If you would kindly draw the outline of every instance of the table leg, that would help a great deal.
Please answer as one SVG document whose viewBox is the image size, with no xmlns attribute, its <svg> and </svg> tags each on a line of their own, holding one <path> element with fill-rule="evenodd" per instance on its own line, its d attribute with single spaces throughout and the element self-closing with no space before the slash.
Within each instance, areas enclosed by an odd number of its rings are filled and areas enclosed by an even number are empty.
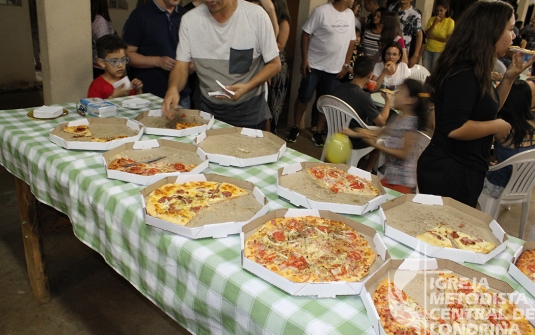
<svg viewBox="0 0 535 335">
<path fill-rule="evenodd" d="M 31 289 L 34 297 L 40 304 L 44 304 L 50 300 L 49 283 L 46 268 L 46 261 L 44 255 L 37 213 L 37 201 L 30 188 L 25 182 L 15 177 L 16 188 L 22 226 L 22 230 L 26 262 Z"/>
</svg>

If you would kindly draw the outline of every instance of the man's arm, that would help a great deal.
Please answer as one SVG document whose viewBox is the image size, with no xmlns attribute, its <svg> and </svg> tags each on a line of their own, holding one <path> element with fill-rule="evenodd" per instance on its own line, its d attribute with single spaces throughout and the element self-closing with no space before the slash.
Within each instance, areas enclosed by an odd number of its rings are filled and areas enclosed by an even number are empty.
<svg viewBox="0 0 535 335">
<path fill-rule="evenodd" d="M 235 92 L 235 95 L 230 96 L 232 100 L 237 100 L 246 93 L 258 86 L 263 84 L 274 76 L 279 72 L 281 68 L 281 64 L 279 56 L 278 56 L 273 59 L 264 65 L 263 69 L 254 76 L 245 84 L 240 83 L 228 86 L 225 87 L 230 90 Z M 217 97 L 220 98 L 227 98 L 225 97 Z"/>
<path fill-rule="evenodd" d="M 137 53 L 138 47 L 130 45 L 128 45 L 126 50 L 126 54 L 130 60 L 130 65 L 137 68 L 150 68 L 159 67 L 167 71 L 171 71 L 175 64 L 175 59 L 165 56 L 147 56 Z"/>
<path fill-rule="evenodd" d="M 409 59 L 409 68 L 412 68 L 419 60 L 418 58 L 420 54 L 420 49 L 422 45 L 423 39 L 423 34 L 421 29 L 417 32 L 416 36 L 416 40 L 414 46 L 414 52 L 413 56 Z"/>
<path fill-rule="evenodd" d="M 162 103 L 162 112 L 167 118 L 172 119 L 173 116 L 171 112 L 171 107 L 178 110 L 178 104 L 180 100 L 179 92 L 184 88 L 187 82 L 190 65 L 190 63 L 177 60 L 174 67 L 171 72 L 169 78 L 168 88 L 164 99 Z"/>
<path fill-rule="evenodd" d="M 375 125 L 378 126 L 382 127 L 386 125 L 390 113 L 391 99 L 391 95 L 387 93 L 381 93 L 385 101 L 384 106 L 381 112 L 376 118 L 372 120 Z"/>
<path fill-rule="evenodd" d="M 336 77 L 336 78 L 340 79 L 344 77 L 346 74 L 348 70 L 345 65 L 350 63 L 352 57 L 355 44 L 355 40 L 351 40 L 348 47 L 346 54 L 345 61 L 344 59 L 344 64 L 341 70 Z"/>
<path fill-rule="evenodd" d="M 277 37 L 279 33 L 279 28 L 278 21 L 273 2 L 270 0 L 260 0 L 260 3 L 269 16 L 274 31 L 275 37 Z"/>
</svg>

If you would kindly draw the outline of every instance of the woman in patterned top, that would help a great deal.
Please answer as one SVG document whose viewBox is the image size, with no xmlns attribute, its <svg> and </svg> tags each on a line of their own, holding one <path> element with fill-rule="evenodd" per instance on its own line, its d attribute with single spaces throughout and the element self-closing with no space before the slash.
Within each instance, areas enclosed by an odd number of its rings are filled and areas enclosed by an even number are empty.
<svg viewBox="0 0 535 335">
<path fill-rule="evenodd" d="M 368 25 L 363 35 L 361 44 L 363 45 L 365 55 L 370 57 L 375 58 L 379 50 L 379 43 L 381 36 L 382 29 L 381 16 L 388 11 L 385 7 L 381 7 L 376 10 L 374 14 L 373 19 Z"/>
<path fill-rule="evenodd" d="M 359 128 L 354 130 L 346 129 L 342 131 L 345 135 L 361 138 L 370 145 L 386 154 L 385 164 L 379 168 L 379 177 L 383 186 L 405 194 L 414 192 L 416 185 L 417 139 L 416 131 L 424 129 L 427 122 L 429 94 L 424 92 L 423 86 L 419 81 L 408 78 L 402 85 L 398 86 L 395 93 L 394 108 L 402 112 L 395 119 L 390 119 L 385 127 L 379 130 L 370 130 Z M 384 145 L 376 143 L 379 136 L 384 140 Z"/>
</svg>

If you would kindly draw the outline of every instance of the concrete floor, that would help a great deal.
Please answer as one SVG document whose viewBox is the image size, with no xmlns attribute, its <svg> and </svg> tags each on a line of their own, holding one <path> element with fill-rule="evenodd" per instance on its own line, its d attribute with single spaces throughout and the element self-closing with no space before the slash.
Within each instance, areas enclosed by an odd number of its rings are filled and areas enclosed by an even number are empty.
<svg viewBox="0 0 535 335">
<path fill-rule="evenodd" d="M 39 206 L 39 213 L 46 223 L 47 230 L 43 232 L 44 251 L 48 262 L 48 271 L 52 301 L 40 306 L 32 297 L 27 278 L 21 231 L 13 177 L 2 167 L 0 167 L 0 212 L 3 218 L 0 228 L 0 335 L 28 335 L 32 334 L 47 335 L 71 335 L 100 334 L 104 335 L 139 334 L 187 334 L 189 333 L 144 297 L 104 262 L 101 256 L 86 246 L 74 237 L 67 217 L 44 205 Z M 0 94 L 0 110 L 38 106 L 43 104 L 40 91 L 19 93 Z M 502 210 L 498 221 L 509 235 L 517 236 L 520 218 L 520 206 L 511 206 L 511 210 Z M 287 146 L 319 159 L 322 149 L 313 145 L 310 131 L 304 129 L 296 142 Z M 526 238 L 532 235 L 535 218 L 535 194 L 533 195 L 528 219 L 531 224 L 526 229 Z M 281 125 L 279 135 L 283 139 L 287 134 L 287 127 Z"/>
</svg>

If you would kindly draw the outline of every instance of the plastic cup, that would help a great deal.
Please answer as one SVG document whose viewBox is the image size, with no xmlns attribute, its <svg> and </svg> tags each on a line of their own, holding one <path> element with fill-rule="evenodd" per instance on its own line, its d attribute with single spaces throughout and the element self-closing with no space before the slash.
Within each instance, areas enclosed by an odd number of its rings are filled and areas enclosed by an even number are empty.
<svg viewBox="0 0 535 335">
<path fill-rule="evenodd" d="M 367 89 L 371 92 L 375 91 L 376 87 L 376 81 L 370 80 L 367 84 Z"/>
</svg>

